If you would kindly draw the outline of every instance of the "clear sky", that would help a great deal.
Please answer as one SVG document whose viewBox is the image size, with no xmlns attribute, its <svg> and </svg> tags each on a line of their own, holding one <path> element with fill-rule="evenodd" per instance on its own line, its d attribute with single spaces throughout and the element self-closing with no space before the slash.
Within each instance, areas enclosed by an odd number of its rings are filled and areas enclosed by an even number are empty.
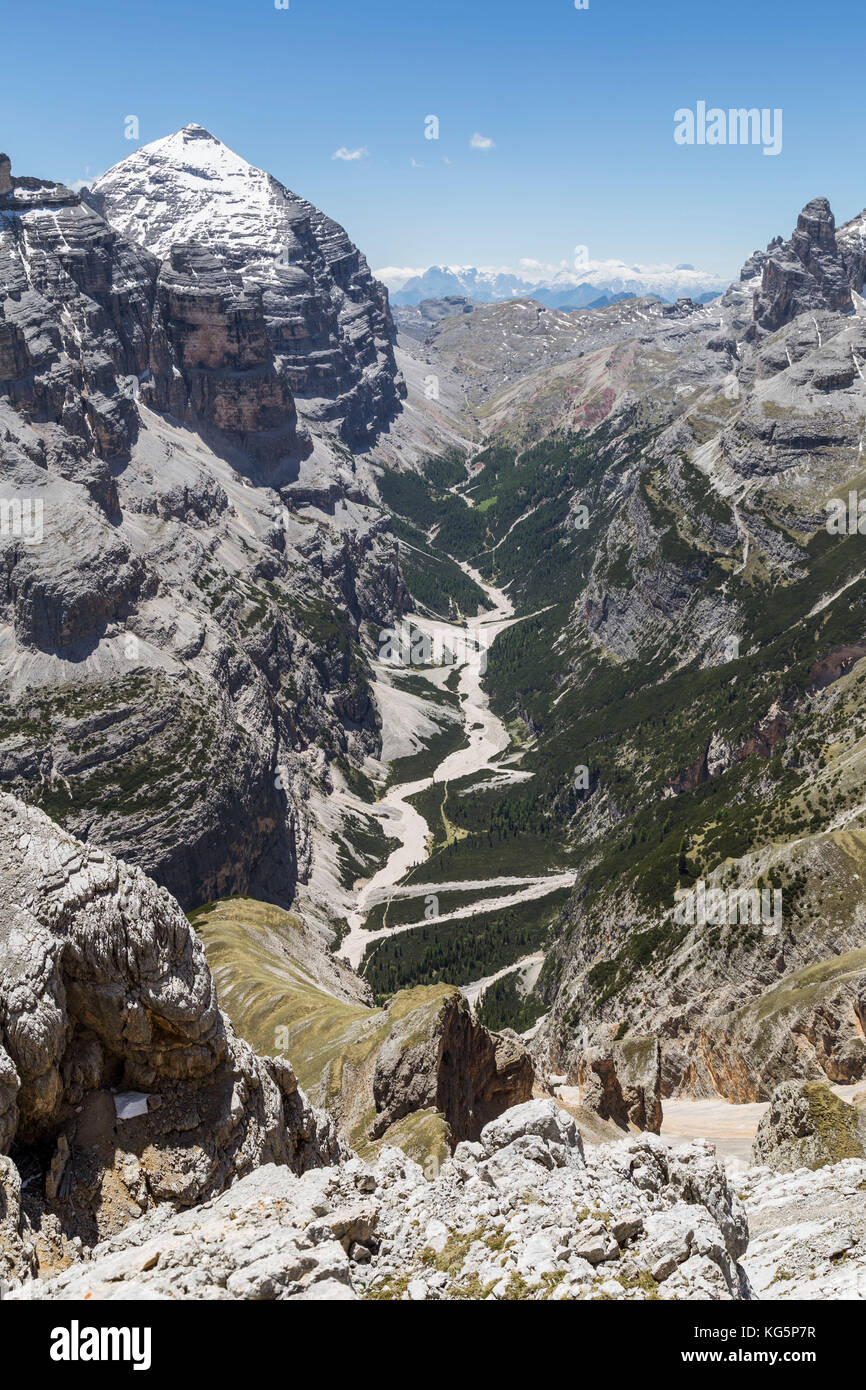
<svg viewBox="0 0 866 1390">
<path fill-rule="evenodd" d="M 125 117 L 137 115 L 143 144 L 194 120 L 343 223 L 375 267 L 452 263 L 514 266 L 522 257 L 557 263 L 585 244 L 593 259 L 680 263 L 728 275 L 775 233 L 789 234 L 800 207 L 813 196 L 828 195 L 840 223 L 866 206 L 866 172 L 861 161 L 865 0 L 589 0 L 589 9 L 576 11 L 573 0 L 291 0 L 285 11 L 266 0 L 30 0 L 4 7 L 0 88 L 0 147 L 12 155 L 14 171 L 72 182 L 96 176 L 136 147 L 123 137 Z M 783 109 L 783 149 L 776 158 L 753 146 L 679 146 L 673 140 L 674 112 L 703 100 L 710 106 Z M 425 140 L 426 116 L 440 119 L 440 140 Z"/>
</svg>

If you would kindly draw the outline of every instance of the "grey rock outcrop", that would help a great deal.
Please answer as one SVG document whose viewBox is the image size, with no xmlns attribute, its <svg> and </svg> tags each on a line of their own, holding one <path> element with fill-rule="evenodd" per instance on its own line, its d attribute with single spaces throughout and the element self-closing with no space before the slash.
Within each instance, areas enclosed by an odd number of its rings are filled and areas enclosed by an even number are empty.
<svg viewBox="0 0 866 1390">
<path fill-rule="evenodd" d="M 328 1119 L 309 1106 L 287 1062 L 259 1058 L 236 1035 L 219 1009 L 204 952 L 177 903 L 139 871 L 64 833 L 39 811 L 3 794 L 0 798 L 0 875 L 5 889 L 0 924 L 0 1104 L 3 1146 L 29 1178 L 24 1201 L 6 1163 L 3 1222 L 28 1226 L 35 1232 L 54 1222 L 61 1243 L 77 1238 L 90 1245 L 163 1201 L 180 1208 L 208 1199 L 263 1163 L 283 1163 L 298 1171 L 333 1161 L 343 1150 Z M 39 1154 L 54 1152 L 46 1171 Z M 6 1263 L 21 1259 L 13 1247 Z"/>
<path fill-rule="evenodd" d="M 754 319 L 757 326 L 772 333 L 805 311 L 826 309 L 845 314 L 853 312 L 852 290 L 859 293 L 863 286 L 863 254 L 850 246 L 844 237 L 837 237 L 834 217 L 828 199 L 819 196 L 807 204 L 799 215 L 794 233 L 786 243 L 779 237 L 771 242 L 764 253 L 756 252 L 743 269 L 741 280 L 747 280 L 760 273 L 763 281 L 754 298 Z"/>
<path fill-rule="evenodd" d="M 477 1139 L 483 1127 L 506 1109 L 530 1100 L 535 1072 L 530 1055 L 518 1040 L 491 1033 L 475 1021 L 464 997 L 457 989 L 441 988 L 412 991 L 419 1004 L 391 1029 L 376 1058 L 372 1087 L 377 1114 L 370 1135 L 379 1138 L 392 1124 L 415 1111 L 432 1109 L 443 1113 L 453 1142 Z"/>
<path fill-rule="evenodd" d="M 580 1102 L 604 1120 L 610 1121 L 623 1129 L 633 1128 L 659 1133 L 662 1122 L 662 1105 L 661 1050 L 657 1038 L 645 1037 L 612 1043 L 608 1048 L 596 1047 L 581 1055 L 577 1068 L 577 1083 L 580 1090 Z"/>
<path fill-rule="evenodd" d="M 91 1258 L 46 1283 L 25 1283 L 14 1296 L 55 1300 L 152 1297 L 287 1300 L 352 1299 L 430 1301 L 473 1298 L 514 1299 L 740 1299 L 750 1295 L 740 1262 L 749 1237 L 744 1212 L 710 1149 L 700 1143 L 671 1149 L 651 1135 L 583 1153 L 573 1124 L 549 1101 L 524 1104 L 483 1129 L 479 1143 L 463 1143 L 430 1182 L 421 1167 L 396 1148 L 384 1148 L 372 1168 L 357 1160 L 294 1178 L 287 1170 L 263 1166 L 205 1208 L 179 1214 L 156 1211 L 95 1249 Z"/>
<path fill-rule="evenodd" d="M 816 1169 L 851 1159 L 866 1159 L 866 1118 L 862 1111 L 844 1101 L 820 1082 L 784 1082 L 774 1092 L 768 1110 L 762 1119 L 755 1138 L 752 1154 L 754 1163 L 785 1172 L 805 1168 Z"/>
<path fill-rule="evenodd" d="M 657 1038 L 636 1036 L 613 1044 L 612 1050 L 629 1122 L 638 1129 L 660 1133 L 663 1119 L 662 1102 L 661 1047 Z"/>
</svg>

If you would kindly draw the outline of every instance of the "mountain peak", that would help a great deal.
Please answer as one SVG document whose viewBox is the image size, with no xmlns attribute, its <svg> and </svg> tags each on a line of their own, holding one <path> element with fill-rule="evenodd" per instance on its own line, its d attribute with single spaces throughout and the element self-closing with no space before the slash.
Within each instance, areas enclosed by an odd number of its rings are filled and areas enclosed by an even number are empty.
<svg viewBox="0 0 866 1390">
<path fill-rule="evenodd" d="M 212 295 L 234 294 L 241 285 L 261 307 L 280 372 L 312 423 L 338 422 L 347 440 L 368 439 L 390 413 L 401 389 L 392 350 L 393 328 L 385 292 L 372 278 L 365 259 L 338 225 L 267 172 L 250 164 L 199 124 L 193 123 L 138 149 L 97 179 L 92 190 L 93 205 L 128 239 L 146 247 L 166 264 L 161 283 L 165 294 L 176 294 L 175 275 L 186 283 L 185 295 L 204 291 L 202 252 L 214 277 L 209 287 Z"/>
<path fill-rule="evenodd" d="M 276 255 L 291 207 L 301 201 L 282 187 L 264 171 L 253 166 L 199 124 L 192 123 L 171 134 L 141 146 L 95 181 L 92 192 L 103 201 L 115 226 L 126 235 L 165 259 L 178 241 L 268 247 Z"/>
<path fill-rule="evenodd" d="M 167 136 L 140 147 L 136 154 L 157 151 L 168 157 L 175 154 L 198 161 L 207 161 L 223 152 L 231 156 L 241 164 L 248 164 L 219 139 L 204 127 L 196 123 L 190 123 Z"/>
</svg>

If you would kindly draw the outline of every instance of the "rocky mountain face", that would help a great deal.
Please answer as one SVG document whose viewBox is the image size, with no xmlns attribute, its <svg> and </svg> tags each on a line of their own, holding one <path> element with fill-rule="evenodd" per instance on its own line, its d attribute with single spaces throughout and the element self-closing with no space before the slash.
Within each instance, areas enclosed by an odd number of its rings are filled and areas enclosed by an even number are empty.
<svg viewBox="0 0 866 1390">
<path fill-rule="evenodd" d="M 199 125 L 189 125 L 173 135 L 140 148 L 96 181 L 88 200 L 129 241 L 146 248 L 159 258 L 158 310 L 166 338 L 193 376 L 191 405 L 223 428 L 244 427 L 252 414 L 267 433 L 286 428 L 286 406 L 296 399 L 303 417 L 317 428 L 333 425 L 349 445 L 371 440 L 397 407 L 402 389 L 393 358 L 393 329 L 387 295 L 341 227 L 262 170 L 252 167 Z M 157 406 L 179 413 L 170 389 Z"/>
<path fill-rule="evenodd" d="M 356 766 L 380 744 L 359 631 L 365 619 L 381 626 L 406 602 L 386 517 L 339 437 L 369 439 L 399 399 L 386 297 L 341 229 L 195 127 L 102 179 L 100 196 L 85 199 L 58 184 L 13 176 L 5 159 L 0 197 L 0 428 L 4 513 L 0 537 L 0 782 L 40 804 L 71 829 L 143 866 L 189 905 L 245 890 L 287 904 L 311 863 L 310 791 L 329 791 L 333 763 Z M 108 223 L 95 208 L 113 209 L 122 225 L 124 196 L 139 210 L 129 229 L 155 246 L 155 254 Z M 159 208 L 146 218 L 135 179 L 144 176 Z M 295 415 L 296 390 L 310 421 L 329 434 L 313 438 Z M 249 219 L 237 213 L 240 194 L 251 203 Z"/>
</svg>

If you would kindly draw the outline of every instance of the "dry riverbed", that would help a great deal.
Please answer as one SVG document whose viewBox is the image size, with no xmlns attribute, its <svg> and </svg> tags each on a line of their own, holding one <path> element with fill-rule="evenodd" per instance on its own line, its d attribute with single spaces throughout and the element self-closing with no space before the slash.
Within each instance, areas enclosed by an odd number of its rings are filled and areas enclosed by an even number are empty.
<svg viewBox="0 0 866 1390">
<path fill-rule="evenodd" d="M 368 812 L 379 819 L 386 836 L 398 842 L 383 866 L 361 886 L 348 918 L 349 928 L 339 952 L 357 969 L 369 944 L 393 932 L 415 930 L 423 921 L 365 931 L 365 918 L 376 905 L 396 899 L 417 898 L 444 891 L 449 885 L 421 884 L 399 888 L 407 873 L 429 858 L 430 825 L 411 803 L 411 797 L 437 783 L 447 783 L 475 774 L 494 772 L 501 779 L 516 781 L 528 776 L 518 768 L 503 766 L 502 756 L 510 746 L 510 737 L 502 721 L 492 712 L 483 684 L 487 653 L 498 634 L 515 622 L 512 603 L 504 592 L 486 584 L 478 573 L 465 563 L 462 568 L 484 591 L 491 609 L 459 626 L 412 615 L 412 626 L 429 637 L 434 650 L 452 649 L 467 659 L 451 668 L 459 670 L 457 692 L 466 745 L 447 754 L 430 776 L 392 786 Z M 478 900 L 436 917 L 435 921 L 468 920 L 478 914 L 549 895 L 573 881 L 573 872 L 509 877 L 510 895 L 491 895 L 490 890 L 503 882 L 496 879 L 459 883 L 458 888 L 480 891 Z M 421 708 L 418 700 L 399 699 L 388 679 L 389 668 L 382 666 L 374 689 L 388 736 L 387 718 L 398 716 L 401 740 L 417 738 L 423 743 L 423 728 L 411 725 L 413 713 Z M 442 667 L 407 668 L 441 685 Z"/>
</svg>

